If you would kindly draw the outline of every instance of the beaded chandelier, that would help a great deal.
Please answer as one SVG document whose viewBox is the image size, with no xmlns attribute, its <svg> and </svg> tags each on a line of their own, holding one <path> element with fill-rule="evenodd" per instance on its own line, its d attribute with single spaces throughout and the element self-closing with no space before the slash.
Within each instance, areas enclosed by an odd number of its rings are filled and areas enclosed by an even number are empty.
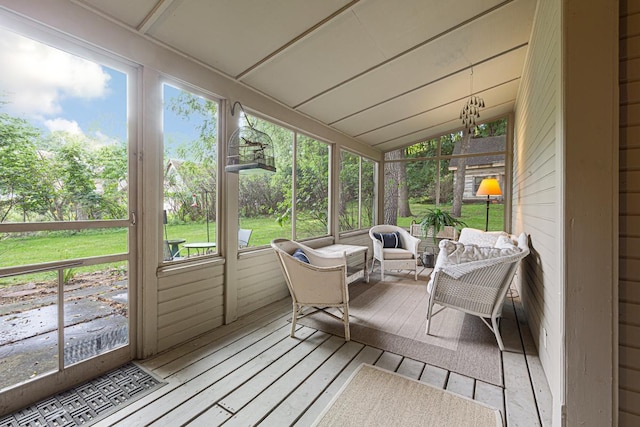
<svg viewBox="0 0 640 427">
<path fill-rule="evenodd" d="M 472 133 L 476 126 L 476 120 L 480 118 L 480 109 L 485 107 L 484 101 L 481 97 L 473 95 L 473 68 L 471 69 L 470 86 L 470 97 L 461 110 L 460 114 L 460 118 L 462 121 L 462 123 L 468 133 Z"/>
</svg>

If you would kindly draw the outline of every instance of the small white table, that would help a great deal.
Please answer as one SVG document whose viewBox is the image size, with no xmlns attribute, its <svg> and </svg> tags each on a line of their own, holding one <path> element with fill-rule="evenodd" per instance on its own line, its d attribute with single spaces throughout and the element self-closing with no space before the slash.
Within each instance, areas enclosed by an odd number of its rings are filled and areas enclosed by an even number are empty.
<svg viewBox="0 0 640 427">
<path fill-rule="evenodd" d="M 190 255 L 190 251 L 191 249 L 195 249 L 198 255 L 200 255 L 200 251 L 202 248 L 202 254 L 206 254 L 209 250 L 210 251 L 217 246 L 215 242 L 201 242 L 199 243 L 188 243 L 181 245 L 184 246 L 182 247 L 187 249 L 187 257 L 191 256 Z"/>
<path fill-rule="evenodd" d="M 354 271 L 347 272 L 347 284 L 351 283 L 361 278 L 365 279 L 366 283 L 369 283 L 369 273 L 367 267 L 367 262 L 368 246 L 362 246 L 338 244 L 331 245 L 315 249 L 317 251 L 326 254 L 344 253 L 346 257 L 364 254 L 363 267 Z"/>
</svg>

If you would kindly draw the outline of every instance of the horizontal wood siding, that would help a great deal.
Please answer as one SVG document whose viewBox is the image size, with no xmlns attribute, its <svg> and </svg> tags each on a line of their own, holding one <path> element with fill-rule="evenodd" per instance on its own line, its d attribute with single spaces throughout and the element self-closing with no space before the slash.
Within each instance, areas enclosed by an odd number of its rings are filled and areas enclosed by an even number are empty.
<svg viewBox="0 0 640 427">
<path fill-rule="evenodd" d="M 180 274 L 165 273 L 158 278 L 158 351 L 161 351 L 191 339 L 223 324 L 223 311 L 224 275 L 223 264 L 183 269 Z"/>
<path fill-rule="evenodd" d="M 242 254 L 238 260 L 237 265 L 237 269 L 238 285 L 237 289 L 238 301 L 238 316 L 242 316 L 259 309 L 288 296 L 289 294 L 282 272 L 272 248 L 262 250 L 258 250 Z"/>
<path fill-rule="evenodd" d="M 620 5 L 620 150 L 619 156 L 620 178 L 619 269 L 619 426 L 640 426 L 640 0 L 621 0 Z"/>
<path fill-rule="evenodd" d="M 512 232 L 518 233 L 523 231 L 530 235 L 531 255 L 524 260 L 519 277 L 518 286 L 536 347 L 553 395 L 553 420 L 559 425 L 563 392 L 563 321 L 562 300 L 563 286 L 561 228 L 562 209 L 561 178 L 562 162 L 558 154 L 561 150 L 558 132 L 562 125 L 560 114 L 561 97 L 560 84 L 561 63 L 560 2 L 556 1 L 539 2 L 527 60 L 516 104 L 513 157 L 513 195 Z"/>
</svg>

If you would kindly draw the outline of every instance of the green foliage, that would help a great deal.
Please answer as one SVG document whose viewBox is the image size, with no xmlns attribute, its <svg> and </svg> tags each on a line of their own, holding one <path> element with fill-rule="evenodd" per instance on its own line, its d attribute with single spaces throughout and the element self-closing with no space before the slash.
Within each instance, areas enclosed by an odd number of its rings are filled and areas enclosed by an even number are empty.
<svg viewBox="0 0 640 427">
<path fill-rule="evenodd" d="M 437 242 L 437 234 L 444 229 L 445 226 L 454 226 L 459 228 L 466 227 L 466 222 L 454 217 L 449 213 L 444 211 L 439 208 L 434 208 L 432 209 L 428 209 L 427 213 L 424 215 L 420 221 L 423 233 L 425 236 L 432 231 L 434 244 Z"/>
<path fill-rule="evenodd" d="M 187 121 L 193 116 L 197 116 L 199 120 L 195 129 L 199 135 L 195 140 L 186 141 L 176 149 L 179 159 L 172 159 L 171 167 L 165 169 L 164 184 L 164 197 L 165 203 L 171 203 L 170 211 L 177 213 L 178 221 L 185 221 L 204 220 L 206 215 L 211 220 L 215 220 L 217 187 L 218 119 L 217 113 L 218 107 L 217 103 L 185 91 L 181 91 L 177 97 L 167 100 L 171 109 L 177 116 Z M 192 206 L 194 202 L 194 194 L 196 206 Z"/>
<path fill-rule="evenodd" d="M 63 277 L 63 283 L 66 285 L 70 283 L 72 279 L 76 276 L 76 270 L 72 268 L 71 268 L 64 270 Z"/>
<path fill-rule="evenodd" d="M 372 161 L 346 151 L 341 151 L 340 158 L 339 186 L 340 184 L 338 218 L 340 226 L 340 231 L 348 231 L 371 226 L 373 222 L 375 193 L 374 195 L 375 183 L 375 163 Z"/>
<path fill-rule="evenodd" d="M 2 113 L 0 117 L 0 196 L 0 222 L 4 222 L 9 216 L 13 209 L 21 211 L 23 221 L 26 221 L 30 212 L 42 213 L 46 206 L 46 194 L 42 185 L 42 176 L 45 169 L 42 164 L 37 146 L 40 135 L 39 131 L 32 126 L 27 121 Z"/>
<path fill-rule="evenodd" d="M 96 154 L 95 162 L 97 166 L 97 178 L 102 184 L 103 195 L 99 200 L 100 203 L 99 208 L 105 218 L 114 219 L 127 217 L 128 164 L 127 157 L 128 151 L 125 143 L 122 142 L 116 145 L 110 145 L 99 148 Z"/>
</svg>

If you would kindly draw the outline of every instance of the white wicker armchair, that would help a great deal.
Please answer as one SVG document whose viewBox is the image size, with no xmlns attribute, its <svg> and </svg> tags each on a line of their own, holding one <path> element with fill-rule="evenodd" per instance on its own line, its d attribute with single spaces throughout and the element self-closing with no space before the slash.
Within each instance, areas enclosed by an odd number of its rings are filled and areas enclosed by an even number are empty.
<svg viewBox="0 0 640 427">
<path fill-rule="evenodd" d="M 405 269 L 414 271 L 415 281 L 419 275 L 417 270 L 418 264 L 418 247 L 421 240 L 413 236 L 406 230 L 400 227 L 393 225 L 378 225 L 370 228 L 369 233 L 371 239 L 373 243 L 373 257 L 370 271 L 373 271 L 376 259 L 380 262 L 381 268 L 381 280 L 384 281 L 384 274 L 386 270 L 400 270 Z M 387 234 L 389 233 L 398 233 L 400 244 L 398 248 L 392 247 L 385 247 L 382 241 L 377 238 L 375 234 Z"/>
<path fill-rule="evenodd" d="M 321 311 L 343 322 L 346 342 L 350 340 L 348 307 L 349 297 L 347 283 L 347 262 L 345 254 L 323 254 L 309 247 L 294 241 L 283 239 L 275 239 L 271 243 L 283 272 L 293 303 L 291 337 L 294 337 L 297 319 L 316 312 Z M 309 263 L 301 261 L 293 256 L 297 248 L 301 249 Z M 324 310 L 331 307 L 337 308 L 341 312 L 342 318 Z M 310 307 L 316 309 L 305 313 L 305 309 Z"/>
<path fill-rule="evenodd" d="M 479 249 L 486 253 L 493 252 L 495 256 L 485 259 L 458 263 L 455 258 L 446 263 L 438 262 L 433 273 L 433 277 L 428 286 L 428 290 L 430 294 L 427 316 L 426 334 L 429 334 L 431 318 L 445 308 L 450 307 L 474 315 L 479 316 L 494 334 L 500 350 L 505 350 L 499 330 L 498 320 L 501 315 L 503 302 L 520 261 L 529 254 L 529 250 L 526 236 L 523 232 L 517 240 L 518 244 L 512 250 L 506 249 L 484 247 Z M 450 241 L 441 241 L 440 246 L 439 261 L 450 254 L 467 250 L 478 251 L 478 246 L 456 243 L 456 248 L 451 252 L 452 246 Z M 442 307 L 434 313 L 433 308 L 436 303 Z M 490 325 L 486 319 L 491 319 Z"/>
</svg>

